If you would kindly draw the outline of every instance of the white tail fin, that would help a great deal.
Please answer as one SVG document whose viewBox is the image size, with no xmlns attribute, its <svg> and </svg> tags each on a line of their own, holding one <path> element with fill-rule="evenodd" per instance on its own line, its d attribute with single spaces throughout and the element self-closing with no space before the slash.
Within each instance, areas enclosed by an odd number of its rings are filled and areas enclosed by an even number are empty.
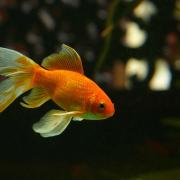
<svg viewBox="0 0 180 180">
<path fill-rule="evenodd" d="M 34 66 L 38 66 L 35 62 L 30 59 L 22 54 L 16 51 L 4 48 L 0 48 L 0 75 L 4 76 L 7 78 L 5 80 L 1 81 L 0 82 L 0 112 L 1 112 L 7 108 L 15 99 L 23 93 L 32 88 L 31 85 L 31 81 L 32 79 Z"/>
</svg>

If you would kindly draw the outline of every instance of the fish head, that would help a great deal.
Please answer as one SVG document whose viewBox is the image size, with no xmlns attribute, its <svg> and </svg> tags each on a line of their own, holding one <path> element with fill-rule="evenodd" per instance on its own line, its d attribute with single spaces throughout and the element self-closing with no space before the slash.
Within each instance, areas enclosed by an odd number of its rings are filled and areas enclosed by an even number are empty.
<svg viewBox="0 0 180 180">
<path fill-rule="evenodd" d="M 100 89 L 98 92 L 92 94 L 88 99 L 88 110 L 84 118 L 86 119 L 93 120 L 97 120 L 106 119 L 114 115 L 115 109 L 114 110 L 114 105 L 111 100 L 105 93 L 104 91 Z"/>
</svg>

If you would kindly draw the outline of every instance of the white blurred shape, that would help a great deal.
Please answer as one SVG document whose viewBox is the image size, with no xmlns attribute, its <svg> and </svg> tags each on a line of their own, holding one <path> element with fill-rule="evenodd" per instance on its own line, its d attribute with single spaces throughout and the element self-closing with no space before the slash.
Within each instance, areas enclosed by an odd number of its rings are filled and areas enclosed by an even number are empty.
<svg viewBox="0 0 180 180">
<path fill-rule="evenodd" d="M 80 3 L 80 0 L 61 0 L 63 3 L 74 7 L 76 8 L 79 7 Z"/>
<path fill-rule="evenodd" d="M 149 71 L 149 69 L 147 61 L 143 60 L 136 59 L 134 58 L 130 58 L 127 63 L 126 66 L 125 70 L 126 78 L 126 82 L 125 84 L 127 89 L 131 88 L 132 84 L 131 85 L 130 77 L 135 76 L 136 76 L 139 81 L 143 81 L 147 76 Z"/>
<path fill-rule="evenodd" d="M 126 66 L 126 70 L 125 70 L 127 78 L 128 77 L 136 75 L 137 77 L 140 81 L 144 80 L 147 76 L 149 70 L 147 62 L 144 60 L 139 60 L 134 58 L 130 58 L 127 63 Z"/>
<path fill-rule="evenodd" d="M 143 30 L 140 29 L 137 23 L 132 22 L 128 22 L 128 21 L 124 23 L 124 27 L 126 31 L 126 33 L 123 39 L 123 44 L 128 47 L 133 48 L 137 48 L 143 45 L 147 38 L 147 33 Z"/>
<path fill-rule="evenodd" d="M 39 11 L 39 16 L 42 22 L 43 22 L 47 29 L 52 30 L 55 28 L 55 23 L 52 17 L 47 11 L 48 10 L 42 9 Z"/>
<path fill-rule="evenodd" d="M 137 8 L 135 8 L 134 12 L 135 16 L 137 16 L 139 18 L 143 19 L 143 20 L 148 22 L 152 16 L 156 14 L 157 13 L 157 9 L 155 5 L 150 1 L 148 0 L 146 0 L 144 1 L 137 6 Z"/>
<path fill-rule="evenodd" d="M 158 59 L 155 64 L 155 72 L 151 80 L 150 81 L 149 86 L 151 90 L 168 90 L 170 87 L 172 76 L 168 63 L 164 60 L 162 59 Z"/>
</svg>

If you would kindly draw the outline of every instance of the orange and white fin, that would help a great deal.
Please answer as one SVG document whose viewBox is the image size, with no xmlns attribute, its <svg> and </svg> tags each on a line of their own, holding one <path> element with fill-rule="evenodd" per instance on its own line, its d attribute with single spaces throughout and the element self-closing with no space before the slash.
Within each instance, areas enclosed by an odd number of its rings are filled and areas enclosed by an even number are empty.
<svg viewBox="0 0 180 180">
<path fill-rule="evenodd" d="M 30 108 L 35 108 L 39 107 L 50 99 L 50 98 L 47 92 L 44 88 L 33 88 L 30 93 L 30 94 L 24 97 L 23 96 L 23 101 L 25 101 L 20 103 L 23 107 Z"/>
<path fill-rule="evenodd" d="M 43 137 L 49 137 L 56 136 L 62 133 L 66 128 L 72 119 L 74 115 L 75 116 L 80 113 L 79 111 L 65 112 L 67 111 L 57 110 L 51 110 L 41 118 L 39 122 L 35 123 L 33 126 L 33 130 L 38 133 Z"/>
<path fill-rule="evenodd" d="M 6 80 L 0 81 L 0 112 L 1 112 L 7 108 L 18 96 L 32 88 L 31 85 L 31 81 L 33 74 L 33 68 L 34 66 L 38 66 L 35 62 L 30 59 L 22 54 L 16 51 L 0 47 L 0 75 L 4 76 Z"/>
<path fill-rule="evenodd" d="M 57 69 L 73 71 L 83 74 L 84 74 L 84 72 L 80 56 L 78 54 L 74 49 L 64 44 L 63 44 L 59 53 L 55 53 L 49 56 L 44 59 L 41 65 L 45 68 L 51 70 L 57 70 Z"/>
</svg>

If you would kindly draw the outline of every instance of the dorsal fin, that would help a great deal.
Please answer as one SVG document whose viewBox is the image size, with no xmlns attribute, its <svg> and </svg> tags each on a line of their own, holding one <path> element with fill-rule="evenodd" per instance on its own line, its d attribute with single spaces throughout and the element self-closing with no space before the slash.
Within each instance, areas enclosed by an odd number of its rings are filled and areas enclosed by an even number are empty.
<svg viewBox="0 0 180 180">
<path fill-rule="evenodd" d="M 73 71 L 78 72 L 82 74 L 84 73 L 82 64 L 81 59 L 77 52 L 72 48 L 64 44 L 63 43 L 61 50 L 60 49 L 59 53 L 55 53 L 45 58 L 42 63 L 42 66 L 47 69 L 51 70 L 55 70 L 60 69 Z"/>
</svg>

